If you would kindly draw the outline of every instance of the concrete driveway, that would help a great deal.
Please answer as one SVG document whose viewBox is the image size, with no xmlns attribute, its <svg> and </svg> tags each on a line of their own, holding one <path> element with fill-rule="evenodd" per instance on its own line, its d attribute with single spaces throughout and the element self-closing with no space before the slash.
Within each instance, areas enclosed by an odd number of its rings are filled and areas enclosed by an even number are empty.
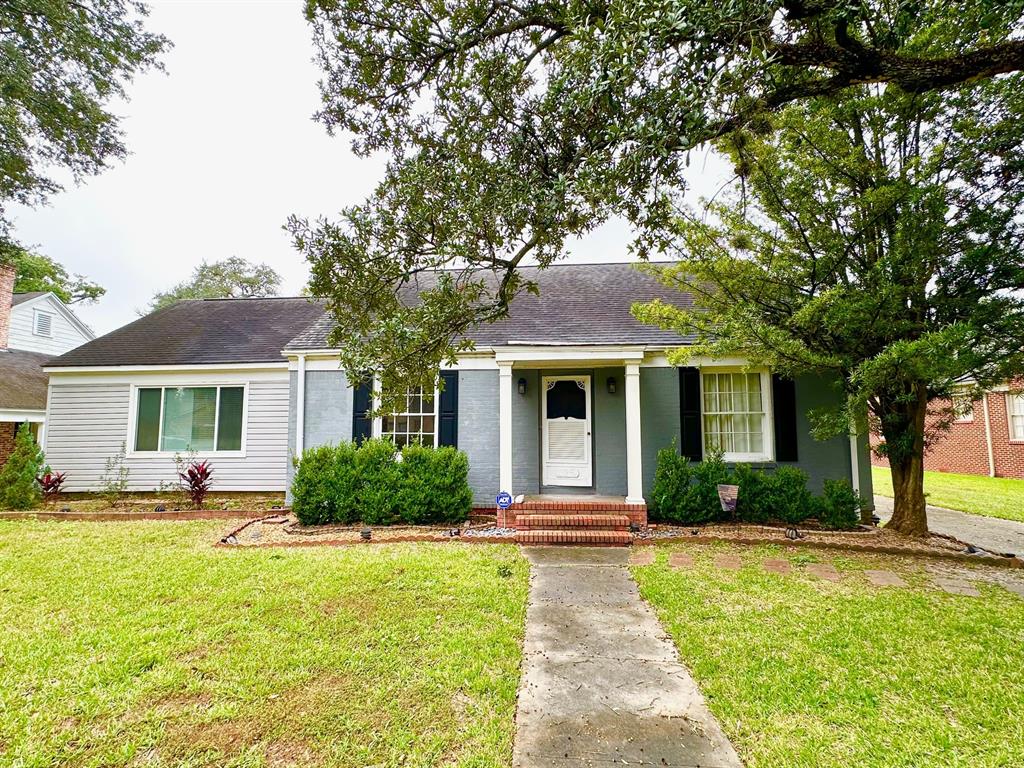
<svg viewBox="0 0 1024 768">
<path fill-rule="evenodd" d="M 927 512 L 930 531 L 949 535 L 983 549 L 997 553 L 1011 553 L 1024 557 L 1024 523 L 996 518 L 980 516 L 928 505 Z M 892 514 L 892 498 L 874 495 L 876 513 L 884 523 L 890 519 Z"/>
</svg>

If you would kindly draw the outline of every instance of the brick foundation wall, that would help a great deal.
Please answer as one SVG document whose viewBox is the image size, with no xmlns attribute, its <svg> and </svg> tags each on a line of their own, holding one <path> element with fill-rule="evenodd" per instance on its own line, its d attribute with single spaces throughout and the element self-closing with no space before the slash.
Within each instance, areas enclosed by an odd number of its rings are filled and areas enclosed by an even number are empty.
<svg viewBox="0 0 1024 768">
<path fill-rule="evenodd" d="M 979 400 L 974 403 L 974 417 L 972 421 L 961 421 L 953 423 L 948 431 L 931 447 L 925 458 L 925 469 L 931 471 L 983 475 L 989 475 L 989 462 L 986 442 L 984 404 Z M 1007 402 L 1008 395 L 1004 392 L 987 392 L 995 476 L 1024 479 L 1024 441 L 1010 441 Z M 872 453 L 872 465 L 887 467 L 888 462 Z M 880 441 L 879 436 L 871 435 L 872 447 Z M 1021 382 L 1016 382 L 1013 387 L 1020 387 Z"/>
<path fill-rule="evenodd" d="M 18 425 L 11 422 L 0 422 L 0 468 L 5 464 L 13 451 L 14 447 L 15 432 Z"/>
</svg>

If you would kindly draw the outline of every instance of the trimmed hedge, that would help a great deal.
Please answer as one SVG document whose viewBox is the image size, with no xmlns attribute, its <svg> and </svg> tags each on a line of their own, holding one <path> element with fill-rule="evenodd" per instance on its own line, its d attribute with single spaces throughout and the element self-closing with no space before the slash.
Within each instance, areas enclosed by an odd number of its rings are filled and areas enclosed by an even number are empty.
<svg viewBox="0 0 1024 768">
<path fill-rule="evenodd" d="M 651 519 L 689 526 L 731 519 L 728 513 L 722 511 L 717 491 L 719 483 L 740 486 L 735 519 L 742 522 L 763 523 L 775 521 L 795 526 L 813 516 L 826 528 L 848 529 L 859 523 L 860 499 L 847 480 L 826 480 L 822 497 L 814 497 L 809 490 L 807 474 L 798 468 L 784 466 L 771 471 L 757 470 L 745 464 L 738 464 L 730 471 L 720 454 L 710 456 L 700 463 L 693 463 L 679 454 L 674 445 L 659 452 L 650 508 Z"/>
<path fill-rule="evenodd" d="M 366 523 L 372 525 L 411 524 L 452 524 L 466 520 L 472 508 L 472 494 L 468 484 L 468 460 L 465 454 L 451 447 L 430 448 L 419 446 L 407 446 L 399 453 L 391 440 L 374 439 L 365 441 L 357 448 L 352 442 L 308 449 L 295 462 L 296 470 L 292 485 L 293 509 L 300 522 L 306 525 Z"/>
</svg>

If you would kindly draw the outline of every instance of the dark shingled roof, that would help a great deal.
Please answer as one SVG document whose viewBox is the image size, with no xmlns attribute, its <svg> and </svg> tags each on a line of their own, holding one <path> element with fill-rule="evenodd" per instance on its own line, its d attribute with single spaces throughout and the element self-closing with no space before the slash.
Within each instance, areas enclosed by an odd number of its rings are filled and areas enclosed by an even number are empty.
<svg viewBox="0 0 1024 768">
<path fill-rule="evenodd" d="M 41 366 L 52 357 L 48 355 L 20 350 L 0 349 L 0 408 L 15 410 L 46 410 L 48 376 Z"/>
<path fill-rule="evenodd" d="M 492 324 L 481 325 L 470 332 L 469 337 L 479 346 L 495 346 L 515 343 L 538 344 L 633 344 L 659 346 L 674 346 L 689 342 L 675 334 L 638 322 L 629 311 L 633 303 L 657 299 L 681 307 L 692 306 L 692 296 L 665 286 L 649 275 L 626 263 L 604 264 L 558 264 L 545 269 L 527 268 L 522 270 L 525 277 L 538 283 L 541 295 L 523 294 L 514 300 L 508 318 Z M 325 315 L 288 344 L 287 349 L 320 349 L 328 347 L 328 337 L 333 325 L 333 319 Z"/>
<path fill-rule="evenodd" d="M 280 362 L 282 349 L 326 349 L 333 321 L 320 302 L 305 298 L 188 300 L 145 317 L 48 362 L 49 367 L 150 365 Z M 672 346 L 689 342 L 673 333 L 639 323 L 630 313 L 631 304 L 656 298 L 684 308 L 692 304 L 691 296 L 669 288 L 627 263 L 605 264 L 561 264 L 544 269 L 524 268 L 525 277 L 539 283 L 540 295 L 523 294 L 514 301 L 509 318 L 473 329 L 469 336 L 479 347 L 513 344 L 625 344 Z M 429 278 L 421 278 L 421 289 Z"/>
<path fill-rule="evenodd" d="M 37 298 L 46 294 L 46 291 L 35 291 L 37 292 L 17 293 L 13 294 L 12 299 L 12 306 L 16 306 L 27 301 Z"/>
<path fill-rule="evenodd" d="M 90 366 L 170 365 L 282 362 L 282 348 L 323 314 L 323 305 L 308 298 L 292 298 L 226 299 L 184 301 L 146 316 L 50 361 L 47 365 L 55 367 Z"/>
</svg>

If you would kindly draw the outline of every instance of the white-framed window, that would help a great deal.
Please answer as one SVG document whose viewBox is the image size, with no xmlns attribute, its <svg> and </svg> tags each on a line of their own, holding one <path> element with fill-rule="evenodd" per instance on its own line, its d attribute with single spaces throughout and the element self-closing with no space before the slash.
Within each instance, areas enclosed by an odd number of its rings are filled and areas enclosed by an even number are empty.
<svg viewBox="0 0 1024 768">
<path fill-rule="evenodd" d="M 1010 439 L 1014 441 L 1020 441 L 1024 442 L 1024 393 L 1007 393 L 1007 405 Z"/>
<path fill-rule="evenodd" d="M 971 388 L 967 387 L 958 387 L 953 390 L 951 400 L 955 421 L 959 423 L 966 423 L 973 422 L 974 418 L 974 402 Z"/>
<path fill-rule="evenodd" d="M 705 452 L 722 451 L 725 461 L 771 461 L 774 455 L 770 395 L 770 377 L 766 371 L 726 371 L 704 370 L 701 379 L 702 432 Z"/>
<path fill-rule="evenodd" d="M 436 392 L 425 394 L 419 386 L 408 389 L 405 395 L 405 404 L 403 410 L 378 416 L 375 420 L 375 435 L 393 440 L 398 448 L 411 444 L 417 444 L 433 447 L 437 446 L 438 416 L 437 409 L 439 399 Z"/>
<path fill-rule="evenodd" d="M 52 338 L 53 334 L 53 328 L 54 314 L 38 310 L 34 310 L 33 321 L 33 334 L 37 336 Z"/>
<path fill-rule="evenodd" d="M 244 451 L 246 427 L 247 386 L 243 384 L 140 387 L 135 389 L 131 444 L 132 451 L 139 453 L 216 453 L 238 455 Z"/>
</svg>

